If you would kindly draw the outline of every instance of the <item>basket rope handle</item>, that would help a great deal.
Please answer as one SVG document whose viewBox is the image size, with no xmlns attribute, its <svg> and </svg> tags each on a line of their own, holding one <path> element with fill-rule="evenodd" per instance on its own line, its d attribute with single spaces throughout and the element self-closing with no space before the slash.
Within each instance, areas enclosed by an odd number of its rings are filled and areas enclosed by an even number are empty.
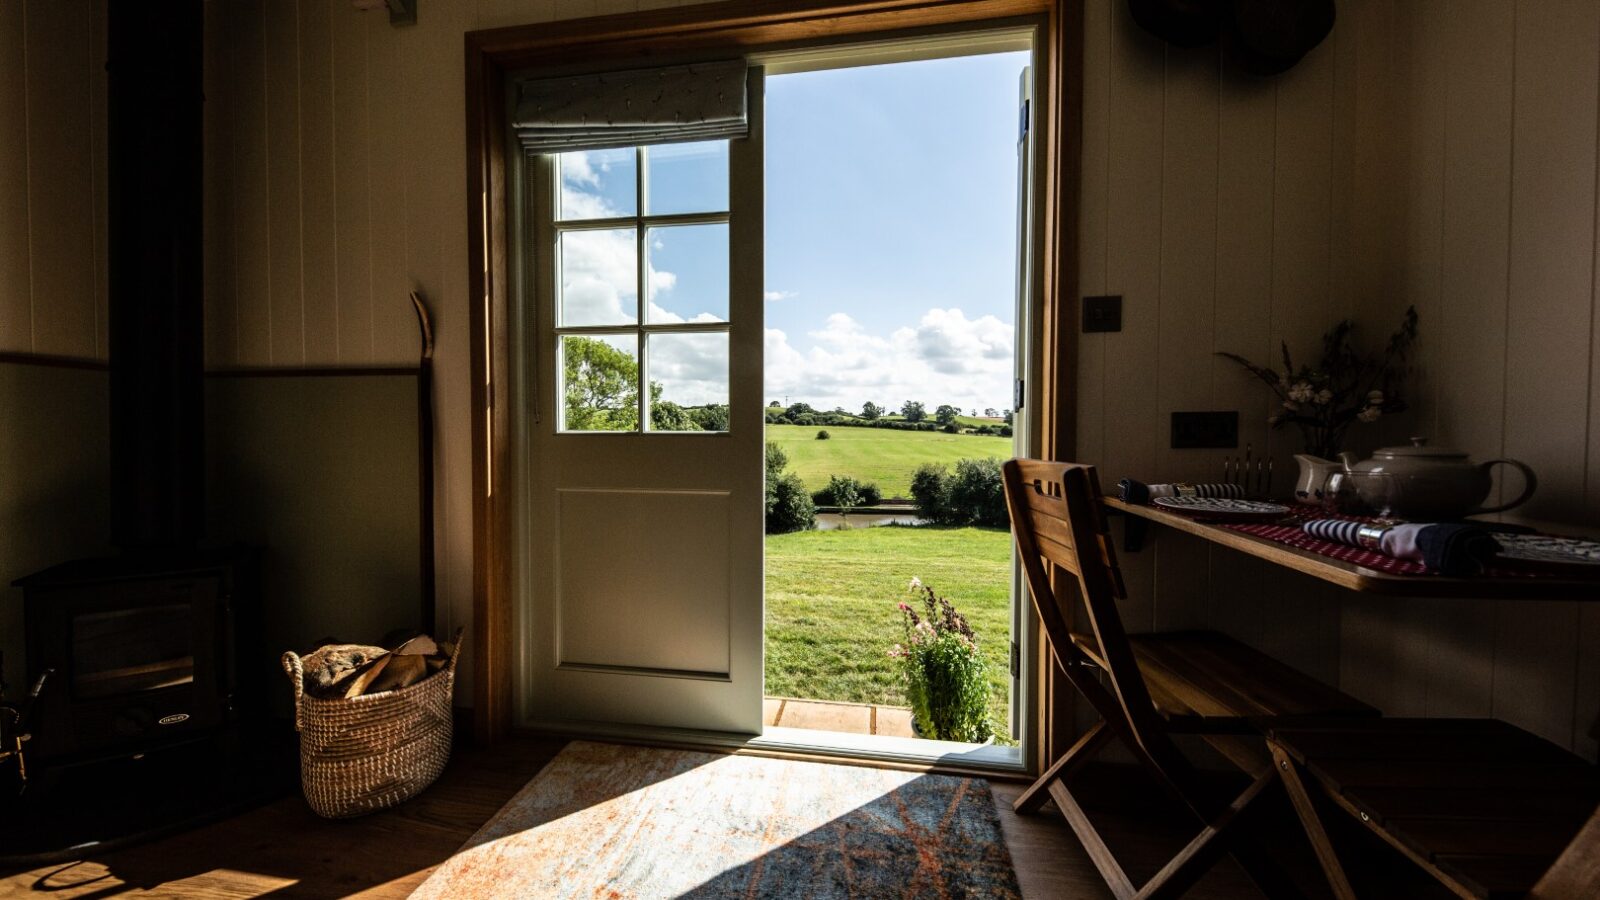
<svg viewBox="0 0 1600 900">
<path fill-rule="evenodd" d="M 302 659 L 292 651 L 286 651 L 282 658 L 282 664 L 292 683 L 294 694 L 294 723 L 296 732 L 302 731 L 302 699 L 304 695 L 303 681 L 304 677 Z"/>
<path fill-rule="evenodd" d="M 462 647 L 462 640 L 465 628 L 458 626 L 453 637 L 452 643 L 453 649 L 446 668 L 454 672 Z"/>
</svg>

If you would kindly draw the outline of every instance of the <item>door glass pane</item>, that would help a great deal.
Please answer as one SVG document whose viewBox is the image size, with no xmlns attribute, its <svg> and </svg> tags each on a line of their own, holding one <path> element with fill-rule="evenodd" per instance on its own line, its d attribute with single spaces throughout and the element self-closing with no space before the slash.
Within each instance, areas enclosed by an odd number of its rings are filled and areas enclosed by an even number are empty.
<svg viewBox="0 0 1600 900">
<path fill-rule="evenodd" d="M 725 332 L 710 333 L 657 333 L 647 337 L 647 365 L 651 395 L 650 431 L 728 431 L 729 373 L 729 335 Z"/>
<path fill-rule="evenodd" d="M 561 271 L 560 310 L 559 320 L 562 326 L 585 326 L 634 324 L 637 319 L 637 242 L 635 229 L 627 228 L 572 231 L 563 232 L 558 239 L 558 251 Z"/>
<path fill-rule="evenodd" d="M 567 152 L 560 154 L 557 163 L 560 187 L 556 220 L 565 221 L 634 216 L 637 204 L 637 155 L 634 148 Z"/>
<path fill-rule="evenodd" d="M 648 215 L 658 215 L 724 211 L 728 209 L 729 174 L 727 141 L 659 145 L 645 148 L 646 170 L 646 204 Z"/>
<path fill-rule="evenodd" d="M 728 281 L 729 277 L 728 224 L 721 224 L 654 227 L 646 231 L 649 303 L 646 320 L 651 324 L 727 321 L 729 311 Z"/>
<path fill-rule="evenodd" d="M 562 431 L 634 431 L 638 429 L 639 374 L 637 337 L 633 334 L 611 335 L 566 335 L 561 338 L 563 416 Z"/>
</svg>

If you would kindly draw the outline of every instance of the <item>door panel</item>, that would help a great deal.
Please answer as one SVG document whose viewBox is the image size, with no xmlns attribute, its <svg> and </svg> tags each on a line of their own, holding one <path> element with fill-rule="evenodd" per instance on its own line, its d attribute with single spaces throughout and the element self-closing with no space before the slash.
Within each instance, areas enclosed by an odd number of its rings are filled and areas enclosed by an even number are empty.
<svg viewBox="0 0 1600 900">
<path fill-rule="evenodd" d="M 559 666 L 607 667 L 698 677 L 728 678 L 730 664 L 730 491 L 559 490 L 559 512 L 557 597 Z M 616 548 L 616 552 L 596 552 L 597 548 Z"/>
<path fill-rule="evenodd" d="M 714 190 L 704 198 L 650 191 L 690 180 L 671 174 L 696 163 L 683 145 L 635 153 L 634 173 L 623 156 L 616 167 L 583 172 L 600 185 L 625 173 L 635 181 L 637 202 L 600 204 L 575 196 L 551 157 L 531 158 L 526 165 L 533 266 L 527 276 L 533 305 L 523 358 L 532 397 L 527 425 L 526 588 L 524 710 L 530 724 L 599 723 L 756 734 L 762 729 L 763 369 L 761 71 L 754 69 L 749 80 L 750 137 L 727 142 L 727 202 Z M 636 391 L 612 391 L 578 409 L 562 382 L 595 361 L 635 373 Z M 718 407 L 726 396 L 726 431 L 681 430 L 687 412 Z M 557 196 L 568 210 L 584 203 L 604 214 L 555 221 Z M 661 272 L 681 265 L 682 277 L 667 280 Z M 727 272 L 725 311 L 721 295 L 721 268 Z"/>
</svg>

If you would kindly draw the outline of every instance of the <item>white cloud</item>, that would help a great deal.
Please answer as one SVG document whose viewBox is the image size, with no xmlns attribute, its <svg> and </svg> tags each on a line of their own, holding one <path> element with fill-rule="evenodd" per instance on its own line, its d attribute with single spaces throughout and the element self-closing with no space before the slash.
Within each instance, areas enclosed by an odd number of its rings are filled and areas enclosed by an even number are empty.
<svg viewBox="0 0 1600 900">
<path fill-rule="evenodd" d="M 663 385 L 662 399 L 686 406 L 728 402 L 729 344 L 727 335 L 720 333 L 686 333 L 682 334 L 658 334 L 651 337 L 647 357 L 649 381 Z"/>
<path fill-rule="evenodd" d="M 1013 327 L 990 315 L 968 320 L 960 309 L 932 309 L 923 315 L 915 327 L 902 327 L 885 336 L 870 333 L 845 313 L 831 314 L 821 330 L 808 333 L 814 344 L 808 351 L 794 347 L 785 331 L 768 328 L 765 335 L 766 396 L 830 409 L 838 405 L 855 412 L 867 400 L 896 409 L 906 400 L 919 400 L 930 407 L 947 402 L 962 408 L 1009 407 L 1013 372 Z"/>
<path fill-rule="evenodd" d="M 780 290 L 769 290 L 764 293 L 764 299 L 769 302 L 775 302 L 794 298 L 798 295 L 798 291 Z"/>
</svg>

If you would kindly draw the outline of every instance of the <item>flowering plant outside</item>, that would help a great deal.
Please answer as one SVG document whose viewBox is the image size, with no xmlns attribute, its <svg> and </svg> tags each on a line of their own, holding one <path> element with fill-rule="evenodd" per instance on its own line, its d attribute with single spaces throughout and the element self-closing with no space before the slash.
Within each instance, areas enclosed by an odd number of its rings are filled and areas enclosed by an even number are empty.
<svg viewBox="0 0 1600 900">
<path fill-rule="evenodd" d="M 1293 365 L 1286 341 L 1282 343 L 1283 372 L 1251 362 L 1240 355 L 1224 352 L 1216 353 L 1239 364 L 1274 391 L 1281 403 L 1279 411 L 1267 419 L 1273 429 L 1292 424 L 1300 428 L 1307 454 L 1333 459 L 1341 452 L 1346 431 L 1354 422 L 1373 423 L 1386 413 L 1397 413 L 1407 408 L 1399 392 L 1410 369 L 1404 364 L 1416 339 L 1418 318 L 1414 307 L 1410 307 L 1381 355 L 1359 354 L 1349 343 L 1355 325 L 1349 320 L 1341 321 L 1323 335 L 1323 354 L 1315 367 Z"/>
<path fill-rule="evenodd" d="M 989 719 L 989 695 L 985 663 L 969 623 L 948 601 L 913 577 L 907 590 L 920 599 L 921 616 L 911 603 L 902 601 L 896 605 L 902 614 L 904 640 L 890 649 L 889 655 L 899 661 L 914 719 L 924 737 L 963 742 L 984 742 L 995 735 Z"/>
</svg>

